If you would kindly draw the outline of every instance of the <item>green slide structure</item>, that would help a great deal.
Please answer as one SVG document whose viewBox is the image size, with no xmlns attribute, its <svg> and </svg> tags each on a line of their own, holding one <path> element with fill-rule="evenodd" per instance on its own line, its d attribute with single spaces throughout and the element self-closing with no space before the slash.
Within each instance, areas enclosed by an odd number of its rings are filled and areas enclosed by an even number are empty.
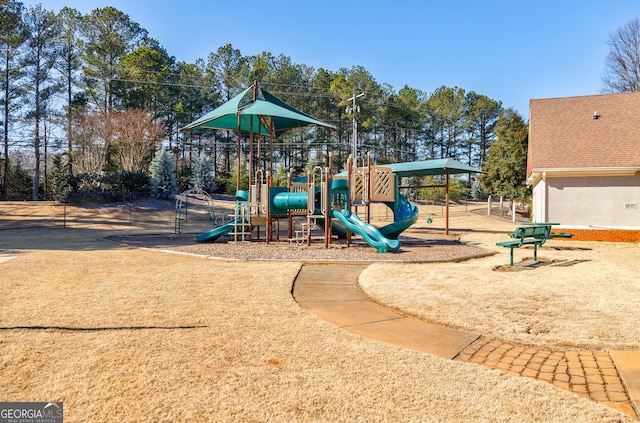
<svg viewBox="0 0 640 423">
<path fill-rule="evenodd" d="M 239 218 L 235 218 L 226 223 L 207 232 L 196 236 L 196 241 L 199 242 L 215 241 L 222 236 L 230 232 L 234 231 L 237 225 L 243 223 L 247 223 L 247 219 Z M 237 208 L 244 207 L 248 204 L 248 199 L 249 193 L 246 191 L 237 191 L 236 194 Z"/>
<path fill-rule="evenodd" d="M 380 228 L 374 227 L 382 236 L 391 240 L 397 240 L 398 236 L 417 221 L 419 212 L 418 207 L 401 194 L 396 189 L 394 202 L 385 202 L 384 204 L 392 210 L 394 218 L 393 222 Z M 338 217 L 338 221 L 331 225 L 334 233 L 340 237 L 346 237 L 346 229 L 353 230 L 350 228 L 346 228 L 346 226 Z M 344 181 L 334 181 L 342 183 L 334 186 L 333 192 L 343 192 L 346 196 L 348 193 L 348 188 L 344 185 Z"/>
<path fill-rule="evenodd" d="M 405 197 L 399 193 L 396 193 L 396 201 L 392 203 L 388 202 L 384 204 L 393 211 L 395 221 L 379 229 L 382 234 L 388 238 L 393 239 L 397 239 L 400 234 L 416 222 L 418 218 L 419 209 L 416 205 L 412 203 Z"/>
<path fill-rule="evenodd" d="M 400 234 L 418 220 L 418 209 L 416 205 L 410 202 L 403 196 L 396 191 L 396 201 L 385 203 L 394 212 L 394 221 L 388 225 L 378 228 L 361 220 L 358 215 L 347 210 L 333 210 L 331 217 L 335 219 L 332 223 L 332 231 L 340 237 L 346 237 L 347 230 L 351 231 L 360 235 L 364 241 L 381 253 L 398 250 L 401 244 L 397 239 Z M 291 208 L 302 209 L 307 207 L 308 198 L 307 193 L 300 193 L 280 192 L 275 195 L 272 202 L 275 207 L 282 210 Z M 333 180 L 331 190 L 333 194 L 348 195 L 348 186 L 346 180 Z M 319 208 L 319 201 L 317 200 L 315 208 Z M 323 219 L 318 219 L 322 226 Z"/>
<path fill-rule="evenodd" d="M 196 241 L 200 242 L 213 241 L 226 234 L 233 231 L 238 223 L 241 223 L 242 219 L 238 218 L 239 219 L 234 219 L 229 222 L 228 223 L 213 229 L 205 233 L 196 236 Z"/>
<path fill-rule="evenodd" d="M 397 251 L 400 247 L 400 242 L 396 239 L 388 239 L 374 226 L 364 222 L 355 214 L 347 210 L 338 211 L 333 209 L 332 213 L 332 217 L 336 218 L 348 229 L 358 234 L 371 246 L 377 249 L 378 253 L 385 253 L 388 251 Z"/>
</svg>

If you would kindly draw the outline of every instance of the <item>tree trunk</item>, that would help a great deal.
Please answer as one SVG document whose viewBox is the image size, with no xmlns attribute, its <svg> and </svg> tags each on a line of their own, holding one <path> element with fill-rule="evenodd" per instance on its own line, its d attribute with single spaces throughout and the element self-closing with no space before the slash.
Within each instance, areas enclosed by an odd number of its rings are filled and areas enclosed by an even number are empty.
<svg viewBox="0 0 640 423">
<path fill-rule="evenodd" d="M 8 52 L 5 57 L 4 87 L 4 100 L 3 105 L 4 109 L 3 124 L 4 158 L 3 180 L 2 189 L 2 197 L 6 200 L 8 200 L 8 188 L 9 166 L 10 166 L 9 159 L 9 143 L 8 139 L 9 119 L 9 65 L 10 65 Z"/>
<path fill-rule="evenodd" d="M 73 71 L 72 72 L 70 61 L 67 70 L 68 81 L 67 88 L 67 99 L 68 103 L 67 118 L 67 124 L 68 158 L 68 168 L 69 174 L 72 174 L 73 168 L 73 134 L 72 117 L 71 106 L 73 98 L 72 97 L 72 80 L 71 76 Z"/>
<path fill-rule="evenodd" d="M 34 143 L 35 165 L 33 182 L 33 186 L 32 201 L 38 201 L 39 194 L 40 174 L 40 140 L 39 125 L 40 121 L 39 108 L 39 87 L 36 86 L 35 122 Z"/>
</svg>

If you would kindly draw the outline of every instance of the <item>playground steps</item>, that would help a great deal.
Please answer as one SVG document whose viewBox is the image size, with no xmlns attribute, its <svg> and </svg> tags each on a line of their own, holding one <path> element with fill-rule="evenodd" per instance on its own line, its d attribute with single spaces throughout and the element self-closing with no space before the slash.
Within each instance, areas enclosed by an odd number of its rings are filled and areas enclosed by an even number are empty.
<svg viewBox="0 0 640 423">
<path fill-rule="evenodd" d="M 300 223 L 301 229 L 294 231 L 295 237 L 289 238 L 289 246 L 293 246 L 294 241 L 296 245 L 301 245 L 307 242 L 308 237 L 311 232 L 315 229 L 316 225 L 316 221 L 309 221 Z"/>
</svg>

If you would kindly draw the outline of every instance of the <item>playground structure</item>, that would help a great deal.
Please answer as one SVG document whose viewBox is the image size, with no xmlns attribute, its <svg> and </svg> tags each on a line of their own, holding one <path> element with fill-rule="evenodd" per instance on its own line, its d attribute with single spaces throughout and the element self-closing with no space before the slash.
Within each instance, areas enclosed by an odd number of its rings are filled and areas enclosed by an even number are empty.
<svg viewBox="0 0 640 423">
<path fill-rule="evenodd" d="M 325 168 L 317 166 L 305 176 L 295 178 L 289 173 L 287 186 L 273 186 L 270 172 L 256 171 L 254 181 L 247 191 L 237 191 L 235 213 L 226 223 L 196 237 L 199 242 L 215 240 L 226 234 L 232 234 L 235 242 L 252 240 L 254 229 L 259 240 L 261 227 L 265 227 L 265 243 L 280 239 L 280 220 L 287 220 L 287 240 L 291 243 L 311 245 L 313 229 L 322 229 L 325 248 L 330 245 L 334 234 L 339 238 L 344 238 L 349 246 L 354 234 L 358 235 L 368 244 L 381 253 L 398 250 L 400 246 L 398 236 L 418 219 L 418 208 L 399 193 L 396 175 L 387 167 L 372 165 L 369 157 L 366 166 L 354 167 L 353 157 L 349 157 L 346 175 L 333 175 L 331 154 L 329 156 L 329 166 Z M 382 202 L 392 210 L 394 218 L 392 223 L 380 228 L 370 225 L 370 207 L 373 202 Z M 353 210 L 356 204 L 364 208 L 365 215 L 364 220 Z"/>
<path fill-rule="evenodd" d="M 417 220 L 418 209 L 399 195 L 396 178 L 388 169 L 372 167 L 368 158 L 366 167 L 357 168 L 354 162 L 356 158 L 350 157 L 346 177 L 333 176 L 332 155 L 328 154 L 328 164 L 327 168 L 316 167 L 304 177 L 294 179 L 289 171 L 287 187 L 273 186 L 273 143 L 277 137 L 292 129 L 312 126 L 332 130 L 337 129 L 298 110 L 261 88 L 254 82 L 253 86 L 247 88 L 224 104 L 184 127 L 181 131 L 196 129 L 237 130 L 238 152 L 242 150 L 242 133 L 248 138 L 249 190 L 240 190 L 241 163 L 238 159 L 235 213 L 228 221 L 197 237 L 198 242 L 211 241 L 229 233 L 233 235 L 235 242 L 252 240 L 256 228 L 256 237 L 260 239 L 260 228 L 264 227 L 266 244 L 279 237 L 280 220 L 286 219 L 288 223 L 288 238 L 291 242 L 302 243 L 304 239 L 310 245 L 312 228 L 323 227 L 325 248 L 330 245 L 334 227 L 338 236 L 345 236 L 348 245 L 354 232 L 382 253 L 399 249 L 398 235 Z M 371 201 L 383 201 L 394 210 L 394 223 L 380 230 L 369 223 L 369 205 Z M 269 136 L 269 162 L 264 170 L 259 168 L 262 147 L 261 140 Z M 365 206 L 366 216 L 363 221 L 351 208 L 356 202 Z M 294 229 L 294 218 L 303 220 L 298 231 Z"/>
<path fill-rule="evenodd" d="M 260 228 L 264 226 L 266 243 L 280 239 L 280 221 L 286 219 L 288 224 L 287 237 L 290 242 L 311 244 L 311 231 L 315 228 L 323 228 L 325 248 L 331 244 L 333 234 L 346 239 L 347 245 L 351 244 L 351 237 L 356 234 L 381 253 L 397 250 L 400 246 L 398 236 L 418 219 L 418 208 L 399 193 L 399 178 L 404 177 L 419 177 L 427 175 L 445 175 L 447 217 L 445 233 L 448 233 L 448 208 L 449 174 L 454 173 L 476 173 L 481 171 L 451 159 L 445 159 L 377 166 L 371 165 L 371 158 L 348 157 L 346 172 L 334 175 L 331 154 L 327 155 L 328 167 L 316 167 L 304 177 L 294 178 L 289 171 L 286 187 L 273 186 L 273 144 L 275 139 L 287 131 L 297 128 L 314 127 L 332 130 L 334 126 L 320 121 L 296 109 L 261 88 L 255 83 L 224 104 L 184 127 L 181 131 L 196 129 L 237 130 L 237 152 L 242 151 L 242 133 L 248 141 L 249 190 L 240 190 L 241 163 L 238 159 L 236 185 L 236 205 L 234 214 L 226 223 L 217 225 L 212 230 L 197 237 L 198 241 L 213 241 L 228 233 L 232 233 L 235 242 L 253 240 L 252 232 L 256 228 L 256 238 L 260 239 Z M 370 206 L 372 202 L 382 202 L 393 211 L 394 218 L 391 224 L 378 228 L 370 224 Z M 269 136 L 268 163 L 263 171 L 260 167 L 263 138 Z M 355 212 L 360 206 L 364 206 L 364 220 Z M 299 222 L 299 229 L 294 229 L 294 219 Z"/>
</svg>

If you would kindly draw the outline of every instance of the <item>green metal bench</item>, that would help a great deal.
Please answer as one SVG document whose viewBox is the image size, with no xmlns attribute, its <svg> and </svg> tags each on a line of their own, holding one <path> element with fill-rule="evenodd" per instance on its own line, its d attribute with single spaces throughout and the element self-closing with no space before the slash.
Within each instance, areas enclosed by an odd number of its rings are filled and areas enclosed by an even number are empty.
<svg viewBox="0 0 640 423">
<path fill-rule="evenodd" d="M 574 234 L 559 232 L 561 233 L 552 233 L 551 228 L 554 223 L 528 223 L 521 226 L 517 227 L 513 233 L 509 233 L 509 236 L 515 240 L 511 241 L 508 241 L 496 243 L 497 246 L 501 246 L 506 248 L 510 248 L 510 266 L 513 266 L 513 252 L 514 248 L 519 248 L 524 245 L 534 245 L 534 261 L 537 261 L 537 250 L 538 246 L 542 246 L 548 239 L 557 238 L 571 238 Z"/>
</svg>

